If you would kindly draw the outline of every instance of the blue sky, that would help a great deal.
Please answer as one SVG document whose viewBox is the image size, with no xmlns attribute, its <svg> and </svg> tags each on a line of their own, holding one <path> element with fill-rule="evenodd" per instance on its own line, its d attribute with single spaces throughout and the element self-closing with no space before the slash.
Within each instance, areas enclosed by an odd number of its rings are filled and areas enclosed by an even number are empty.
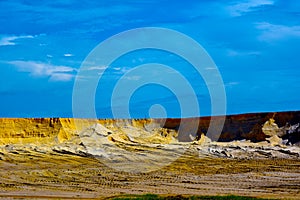
<svg viewBox="0 0 300 200">
<path fill-rule="evenodd" d="M 181 32 L 193 38 L 203 46 L 213 59 L 220 71 L 224 82 L 227 98 L 227 114 L 253 112 L 295 110 L 300 110 L 300 86 L 299 82 L 300 72 L 300 1 L 292 0 L 208 0 L 169 1 L 163 0 L 129 0 L 91 1 L 85 2 L 72 0 L 58 1 L 24 1 L 0 1 L 0 117 L 72 117 L 72 92 L 75 76 L 82 62 L 91 50 L 102 41 L 122 31 L 134 28 L 145 27 L 160 27 L 173 29 Z M 107 72 L 108 81 L 106 86 L 99 89 L 96 106 L 99 117 L 111 117 L 108 97 L 114 81 L 129 69 L 137 65 L 152 61 L 173 65 L 184 63 L 155 52 L 143 52 L 118 60 Z M 176 117 L 180 115 L 177 106 L 176 97 L 167 90 L 162 88 L 145 87 L 143 91 L 139 91 L 132 97 L 133 117 L 148 117 L 147 111 L 152 104 L 156 103 L 164 105 L 170 117 Z M 201 106 L 201 115 L 210 115 L 210 103 L 207 89 L 201 84 L 194 84 Z M 180 72 L 184 74 L 193 82 L 197 82 L 192 71 L 184 72 Z"/>
</svg>

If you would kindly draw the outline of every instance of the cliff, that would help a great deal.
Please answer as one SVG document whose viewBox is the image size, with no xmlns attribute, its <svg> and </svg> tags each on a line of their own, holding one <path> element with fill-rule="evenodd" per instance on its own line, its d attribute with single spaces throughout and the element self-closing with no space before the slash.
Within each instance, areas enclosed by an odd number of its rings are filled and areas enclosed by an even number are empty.
<svg viewBox="0 0 300 200">
<path fill-rule="evenodd" d="M 265 122 L 273 118 L 275 122 L 279 127 L 283 127 L 287 125 L 291 125 L 296 124 L 300 122 L 300 111 L 295 111 L 293 112 L 285 112 L 263 113 L 254 113 L 248 114 L 230 115 L 226 116 L 226 117 L 223 129 L 218 141 L 223 142 L 227 142 L 235 140 L 241 140 L 245 139 L 254 142 L 264 141 L 268 136 L 263 132 L 262 128 Z M 206 133 L 209 126 L 211 120 L 217 121 L 219 117 L 200 117 L 199 120 L 199 125 L 197 134 L 199 137 L 202 133 Z M 176 129 L 180 123 L 181 119 L 167 119 L 164 128 Z M 184 119 L 192 122 L 196 118 Z"/>
<path fill-rule="evenodd" d="M 58 142 L 62 142 L 69 139 L 78 131 L 74 123 L 74 119 L 64 118 L 0 118 L 0 144 L 17 143 L 30 143 L 45 142 L 49 143 Z M 88 120 L 82 119 L 80 121 L 83 127 L 87 127 L 93 124 L 93 120 Z"/>
<path fill-rule="evenodd" d="M 2 118 L 0 121 L 0 144 L 19 143 L 38 143 L 42 142 L 53 143 L 58 143 L 66 141 L 70 139 L 84 129 L 85 129 L 96 123 L 101 124 L 114 131 L 125 132 L 135 129 L 139 131 L 156 131 L 158 134 L 167 136 L 170 133 L 175 135 L 182 119 L 137 119 L 127 120 L 105 119 L 94 120 L 86 119 L 58 118 Z M 300 111 L 297 112 L 260 113 L 250 114 L 232 115 L 226 116 L 225 123 L 221 134 L 219 138 L 221 142 L 245 139 L 254 142 L 264 141 L 269 136 L 264 133 L 262 128 L 265 122 L 272 118 L 280 128 L 288 124 L 295 124 L 300 122 Z M 219 117 L 202 117 L 200 118 L 194 118 L 184 119 L 187 124 L 191 123 L 192 124 L 198 120 L 199 125 L 197 131 L 197 136 L 199 139 L 202 133 L 206 134 L 208 128 L 211 121 L 217 121 Z"/>
</svg>

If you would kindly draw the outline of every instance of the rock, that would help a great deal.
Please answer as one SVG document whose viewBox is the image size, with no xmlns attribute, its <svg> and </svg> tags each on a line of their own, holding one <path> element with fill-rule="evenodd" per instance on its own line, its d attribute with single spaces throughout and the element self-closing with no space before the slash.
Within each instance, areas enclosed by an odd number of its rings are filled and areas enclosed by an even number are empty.
<svg viewBox="0 0 300 200">
<path fill-rule="evenodd" d="M 299 123 L 294 125 L 293 125 L 287 128 L 286 129 L 287 134 L 283 136 L 283 139 L 288 141 L 286 143 L 289 145 L 293 144 L 294 145 L 298 145 L 299 147 L 300 141 L 300 125 Z"/>
<path fill-rule="evenodd" d="M 296 149 L 296 151 L 293 149 L 280 149 L 277 151 L 284 153 L 284 154 L 288 154 L 290 156 L 294 156 L 299 157 L 300 155 L 299 149 L 298 152 Z"/>
<path fill-rule="evenodd" d="M 95 124 L 82 131 L 79 135 L 81 137 L 91 137 L 95 134 L 99 136 L 101 136 L 105 137 L 113 133 L 114 132 L 109 129 L 108 129 L 102 125 L 98 123 Z"/>
<path fill-rule="evenodd" d="M 268 140 L 271 145 L 273 146 L 282 145 L 282 139 L 277 136 L 278 135 L 273 135 L 272 137 L 265 139 Z"/>
<path fill-rule="evenodd" d="M 262 128 L 263 133 L 268 136 L 274 136 L 278 134 L 276 133 L 280 131 L 278 130 L 280 130 L 278 126 L 275 122 L 276 121 L 272 118 L 269 119 L 269 120 L 265 122 Z"/>
<path fill-rule="evenodd" d="M 102 125 L 98 123 L 96 123 L 79 133 L 79 137 L 81 142 L 83 146 L 87 148 L 88 151 L 90 151 L 94 148 L 99 148 L 97 147 L 101 146 L 105 144 L 109 144 L 108 145 L 112 142 L 113 142 L 108 136 L 112 134 L 113 132 Z"/>
<path fill-rule="evenodd" d="M 206 135 L 202 133 L 200 138 L 196 143 L 200 145 L 204 145 L 212 142 L 211 139 L 206 136 L 204 136 Z"/>
</svg>

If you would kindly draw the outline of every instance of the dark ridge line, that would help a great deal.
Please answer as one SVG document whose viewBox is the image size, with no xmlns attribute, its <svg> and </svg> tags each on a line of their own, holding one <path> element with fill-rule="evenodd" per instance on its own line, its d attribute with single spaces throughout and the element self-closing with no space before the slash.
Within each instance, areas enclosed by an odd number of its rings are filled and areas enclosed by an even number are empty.
<svg viewBox="0 0 300 200">
<path fill-rule="evenodd" d="M 27 117 L 0 117 L 0 119 L 82 119 L 101 120 L 143 120 L 152 119 L 156 120 L 167 119 L 190 119 L 207 118 L 232 117 L 237 116 L 256 115 L 262 115 L 286 113 L 296 113 L 300 112 L 300 110 L 294 110 L 292 111 L 282 111 L 258 112 L 251 112 L 234 114 L 222 115 L 215 115 L 211 116 L 207 115 L 195 117 L 181 117 L 183 118 L 178 117 L 158 118 L 86 118 L 82 117 L 78 118 L 70 117 Z"/>
</svg>

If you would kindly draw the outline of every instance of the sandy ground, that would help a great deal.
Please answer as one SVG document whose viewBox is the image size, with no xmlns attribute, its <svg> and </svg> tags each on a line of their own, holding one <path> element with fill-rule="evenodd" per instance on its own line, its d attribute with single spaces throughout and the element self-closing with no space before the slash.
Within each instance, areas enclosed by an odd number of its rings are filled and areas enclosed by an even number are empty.
<svg viewBox="0 0 300 200">
<path fill-rule="evenodd" d="M 274 198 L 300 199 L 300 159 L 271 158 L 267 159 L 251 159 L 223 158 L 206 155 L 199 156 L 197 152 L 193 151 L 189 151 L 170 165 L 166 166 L 159 170 L 147 173 L 129 173 L 122 171 L 117 171 L 101 163 L 98 159 L 54 152 L 49 153 L 25 150 L 20 149 L 7 152 L 2 151 L 0 155 L 0 197 L 5 198 L 68 198 L 72 199 L 77 198 L 105 198 L 123 194 L 142 194 L 147 193 L 164 194 L 209 195 L 223 195 L 230 194 Z"/>
</svg>

